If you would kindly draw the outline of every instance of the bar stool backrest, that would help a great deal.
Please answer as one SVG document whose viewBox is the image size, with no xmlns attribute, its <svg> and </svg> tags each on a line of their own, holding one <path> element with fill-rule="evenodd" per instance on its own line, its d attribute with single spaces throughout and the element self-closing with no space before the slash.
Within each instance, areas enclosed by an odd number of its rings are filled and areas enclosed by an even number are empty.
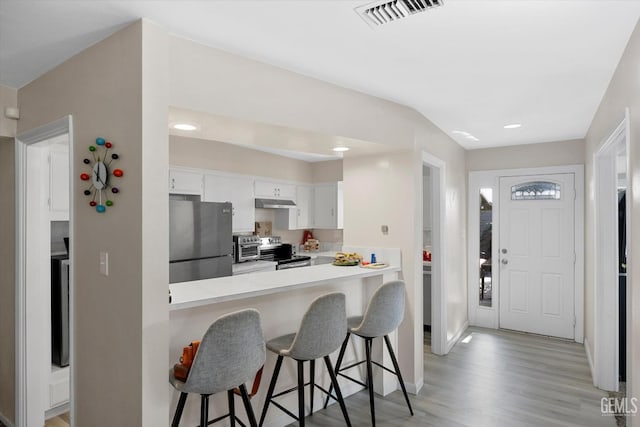
<svg viewBox="0 0 640 427">
<path fill-rule="evenodd" d="M 291 346 L 285 355 L 297 360 L 314 360 L 329 355 L 340 347 L 347 331 L 345 294 L 341 293 L 330 293 L 314 300 L 303 317 L 302 321 Z"/>
<path fill-rule="evenodd" d="M 356 329 L 352 331 L 358 335 L 366 337 L 378 337 L 387 335 L 397 329 L 404 318 L 405 300 L 405 285 L 404 281 L 398 280 L 394 280 L 381 285 L 374 293 L 366 309 L 361 323 Z"/>
<path fill-rule="evenodd" d="M 201 341 L 183 389 L 187 393 L 212 394 L 230 390 L 253 379 L 257 372 L 264 363 L 266 356 L 265 345 L 259 312 L 253 308 L 228 314 L 219 318 L 209 327 Z"/>
</svg>

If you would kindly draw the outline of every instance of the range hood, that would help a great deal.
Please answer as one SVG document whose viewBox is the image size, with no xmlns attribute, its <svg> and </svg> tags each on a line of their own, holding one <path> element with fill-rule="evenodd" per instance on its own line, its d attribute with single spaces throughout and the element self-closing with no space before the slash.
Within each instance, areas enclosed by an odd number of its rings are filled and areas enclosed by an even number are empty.
<svg viewBox="0 0 640 427">
<path fill-rule="evenodd" d="M 256 198 L 255 201 L 255 208 L 281 208 L 288 209 L 295 208 L 296 204 L 291 200 L 274 199 Z"/>
</svg>

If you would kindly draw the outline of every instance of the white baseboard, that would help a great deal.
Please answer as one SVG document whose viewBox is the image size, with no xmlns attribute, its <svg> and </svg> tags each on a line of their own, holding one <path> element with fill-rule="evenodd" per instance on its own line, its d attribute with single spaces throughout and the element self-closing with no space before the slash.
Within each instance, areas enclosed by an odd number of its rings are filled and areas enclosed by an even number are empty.
<svg viewBox="0 0 640 427">
<path fill-rule="evenodd" d="M 424 377 L 421 377 L 417 383 L 406 383 L 405 381 L 405 386 L 409 394 L 417 395 L 424 385 Z"/>
<path fill-rule="evenodd" d="M 589 345 L 589 341 L 588 341 L 587 337 L 584 337 L 584 344 L 585 352 L 587 357 L 590 370 L 592 378 L 592 382 L 595 387 L 596 385 L 596 381 L 594 364 Z"/>
<path fill-rule="evenodd" d="M 449 340 L 447 341 L 445 354 L 448 354 L 449 352 L 454 346 L 468 328 L 469 327 L 469 323 L 470 322 L 466 321 L 465 322 L 461 327 L 457 333 Z"/>
<path fill-rule="evenodd" d="M 7 419 L 1 412 L 0 414 L 0 422 L 1 422 L 7 427 L 14 427 L 14 424 Z"/>
</svg>

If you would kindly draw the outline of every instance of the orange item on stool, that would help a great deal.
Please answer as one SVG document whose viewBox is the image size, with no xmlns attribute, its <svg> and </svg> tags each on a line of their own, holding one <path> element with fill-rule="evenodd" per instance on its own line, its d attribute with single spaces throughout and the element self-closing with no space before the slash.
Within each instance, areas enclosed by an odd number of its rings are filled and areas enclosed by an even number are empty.
<svg viewBox="0 0 640 427">
<path fill-rule="evenodd" d="M 192 341 L 189 345 L 184 347 L 182 356 L 180 359 L 180 363 L 174 365 L 174 377 L 181 381 L 186 381 L 187 376 L 196 354 L 200 341 L 196 340 L 197 341 Z"/>
</svg>

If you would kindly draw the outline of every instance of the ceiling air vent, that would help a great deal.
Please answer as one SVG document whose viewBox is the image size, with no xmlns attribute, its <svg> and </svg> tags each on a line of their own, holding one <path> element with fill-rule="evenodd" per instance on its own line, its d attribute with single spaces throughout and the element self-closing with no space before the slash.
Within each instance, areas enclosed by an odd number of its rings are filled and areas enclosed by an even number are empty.
<svg viewBox="0 0 640 427">
<path fill-rule="evenodd" d="M 421 12 L 443 5 L 443 0 L 393 0 L 391 1 L 377 2 L 358 7 L 355 10 L 370 26 L 375 27 L 405 18 L 415 14 Z"/>
</svg>

